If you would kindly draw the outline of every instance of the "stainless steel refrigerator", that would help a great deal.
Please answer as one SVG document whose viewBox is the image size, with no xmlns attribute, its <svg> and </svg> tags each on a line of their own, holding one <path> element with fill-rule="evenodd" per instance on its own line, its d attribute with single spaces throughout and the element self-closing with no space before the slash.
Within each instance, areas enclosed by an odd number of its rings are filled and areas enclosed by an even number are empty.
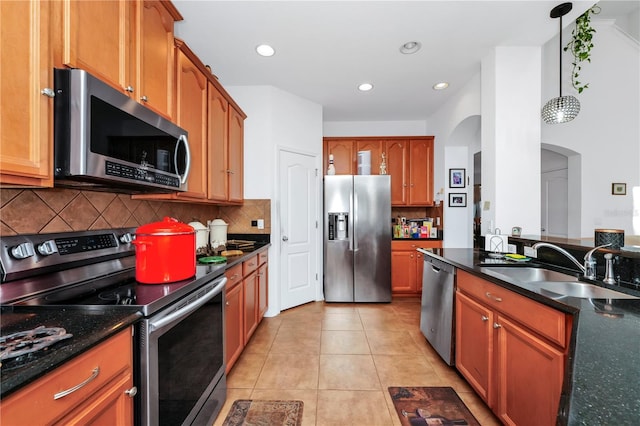
<svg viewBox="0 0 640 426">
<path fill-rule="evenodd" d="M 324 297 L 327 302 L 391 302 L 391 222 L 390 175 L 335 175 L 324 177 Z"/>
</svg>

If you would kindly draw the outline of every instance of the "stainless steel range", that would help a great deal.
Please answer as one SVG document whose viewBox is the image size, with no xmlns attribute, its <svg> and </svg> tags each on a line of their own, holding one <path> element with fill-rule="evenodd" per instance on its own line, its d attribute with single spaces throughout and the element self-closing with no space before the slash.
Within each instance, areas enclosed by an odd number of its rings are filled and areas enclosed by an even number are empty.
<svg viewBox="0 0 640 426">
<path fill-rule="evenodd" d="M 123 229 L 0 237 L 0 262 L 2 277 L 0 288 L 0 303 L 16 308 L 42 306 L 94 310 L 128 309 L 140 312 L 144 317 L 137 325 L 136 339 L 135 380 L 140 392 L 136 396 L 136 423 L 144 425 L 190 425 L 211 424 L 226 400 L 226 384 L 224 354 L 224 307 L 225 265 L 198 265 L 195 276 L 186 280 L 168 284 L 142 284 L 135 281 L 135 249 L 132 243 L 135 227 Z"/>
</svg>

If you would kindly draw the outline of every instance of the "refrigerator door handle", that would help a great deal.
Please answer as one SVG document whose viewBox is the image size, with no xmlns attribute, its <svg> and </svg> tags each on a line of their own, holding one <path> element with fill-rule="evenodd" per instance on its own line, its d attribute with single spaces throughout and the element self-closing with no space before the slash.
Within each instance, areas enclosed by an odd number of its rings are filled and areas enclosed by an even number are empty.
<svg viewBox="0 0 640 426">
<path fill-rule="evenodd" d="M 349 219 L 350 235 L 350 250 L 354 252 L 358 251 L 358 243 L 356 231 L 354 224 L 357 223 L 358 209 L 358 205 L 357 201 L 358 199 L 357 195 L 353 189 L 350 196 L 351 214 Z"/>
</svg>

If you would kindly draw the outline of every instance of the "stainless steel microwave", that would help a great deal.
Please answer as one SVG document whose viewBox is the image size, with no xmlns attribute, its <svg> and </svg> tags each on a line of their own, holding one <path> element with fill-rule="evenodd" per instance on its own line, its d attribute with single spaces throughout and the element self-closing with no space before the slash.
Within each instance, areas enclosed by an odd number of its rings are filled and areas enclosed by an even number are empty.
<svg viewBox="0 0 640 426">
<path fill-rule="evenodd" d="M 190 155 L 186 131 L 85 71 L 78 69 L 54 69 L 55 96 L 54 101 L 54 185 L 85 189 L 132 193 L 142 193 L 186 191 L 190 164 Z"/>
</svg>

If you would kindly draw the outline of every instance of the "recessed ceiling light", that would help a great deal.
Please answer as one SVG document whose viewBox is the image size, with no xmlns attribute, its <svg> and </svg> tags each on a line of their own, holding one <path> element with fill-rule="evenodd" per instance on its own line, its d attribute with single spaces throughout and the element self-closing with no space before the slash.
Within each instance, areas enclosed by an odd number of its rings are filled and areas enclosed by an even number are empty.
<svg viewBox="0 0 640 426">
<path fill-rule="evenodd" d="M 365 92 L 373 89 L 373 85 L 370 83 L 363 83 L 358 86 L 358 90 Z"/>
<path fill-rule="evenodd" d="M 420 50 L 421 46 L 421 43 L 417 41 L 411 41 L 404 43 L 399 49 L 401 53 L 406 54 L 411 54 L 415 53 Z"/>
<path fill-rule="evenodd" d="M 447 88 L 448 88 L 449 84 L 448 82 L 441 82 L 433 85 L 433 89 L 436 90 L 443 90 Z"/>
<path fill-rule="evenodd" d="M 268 45 L 264 44 L 256 46 L 256 52 L 260 55 L 266 57 L 274 56 L 275 52 L 274 48 Z"/>
</svg>

